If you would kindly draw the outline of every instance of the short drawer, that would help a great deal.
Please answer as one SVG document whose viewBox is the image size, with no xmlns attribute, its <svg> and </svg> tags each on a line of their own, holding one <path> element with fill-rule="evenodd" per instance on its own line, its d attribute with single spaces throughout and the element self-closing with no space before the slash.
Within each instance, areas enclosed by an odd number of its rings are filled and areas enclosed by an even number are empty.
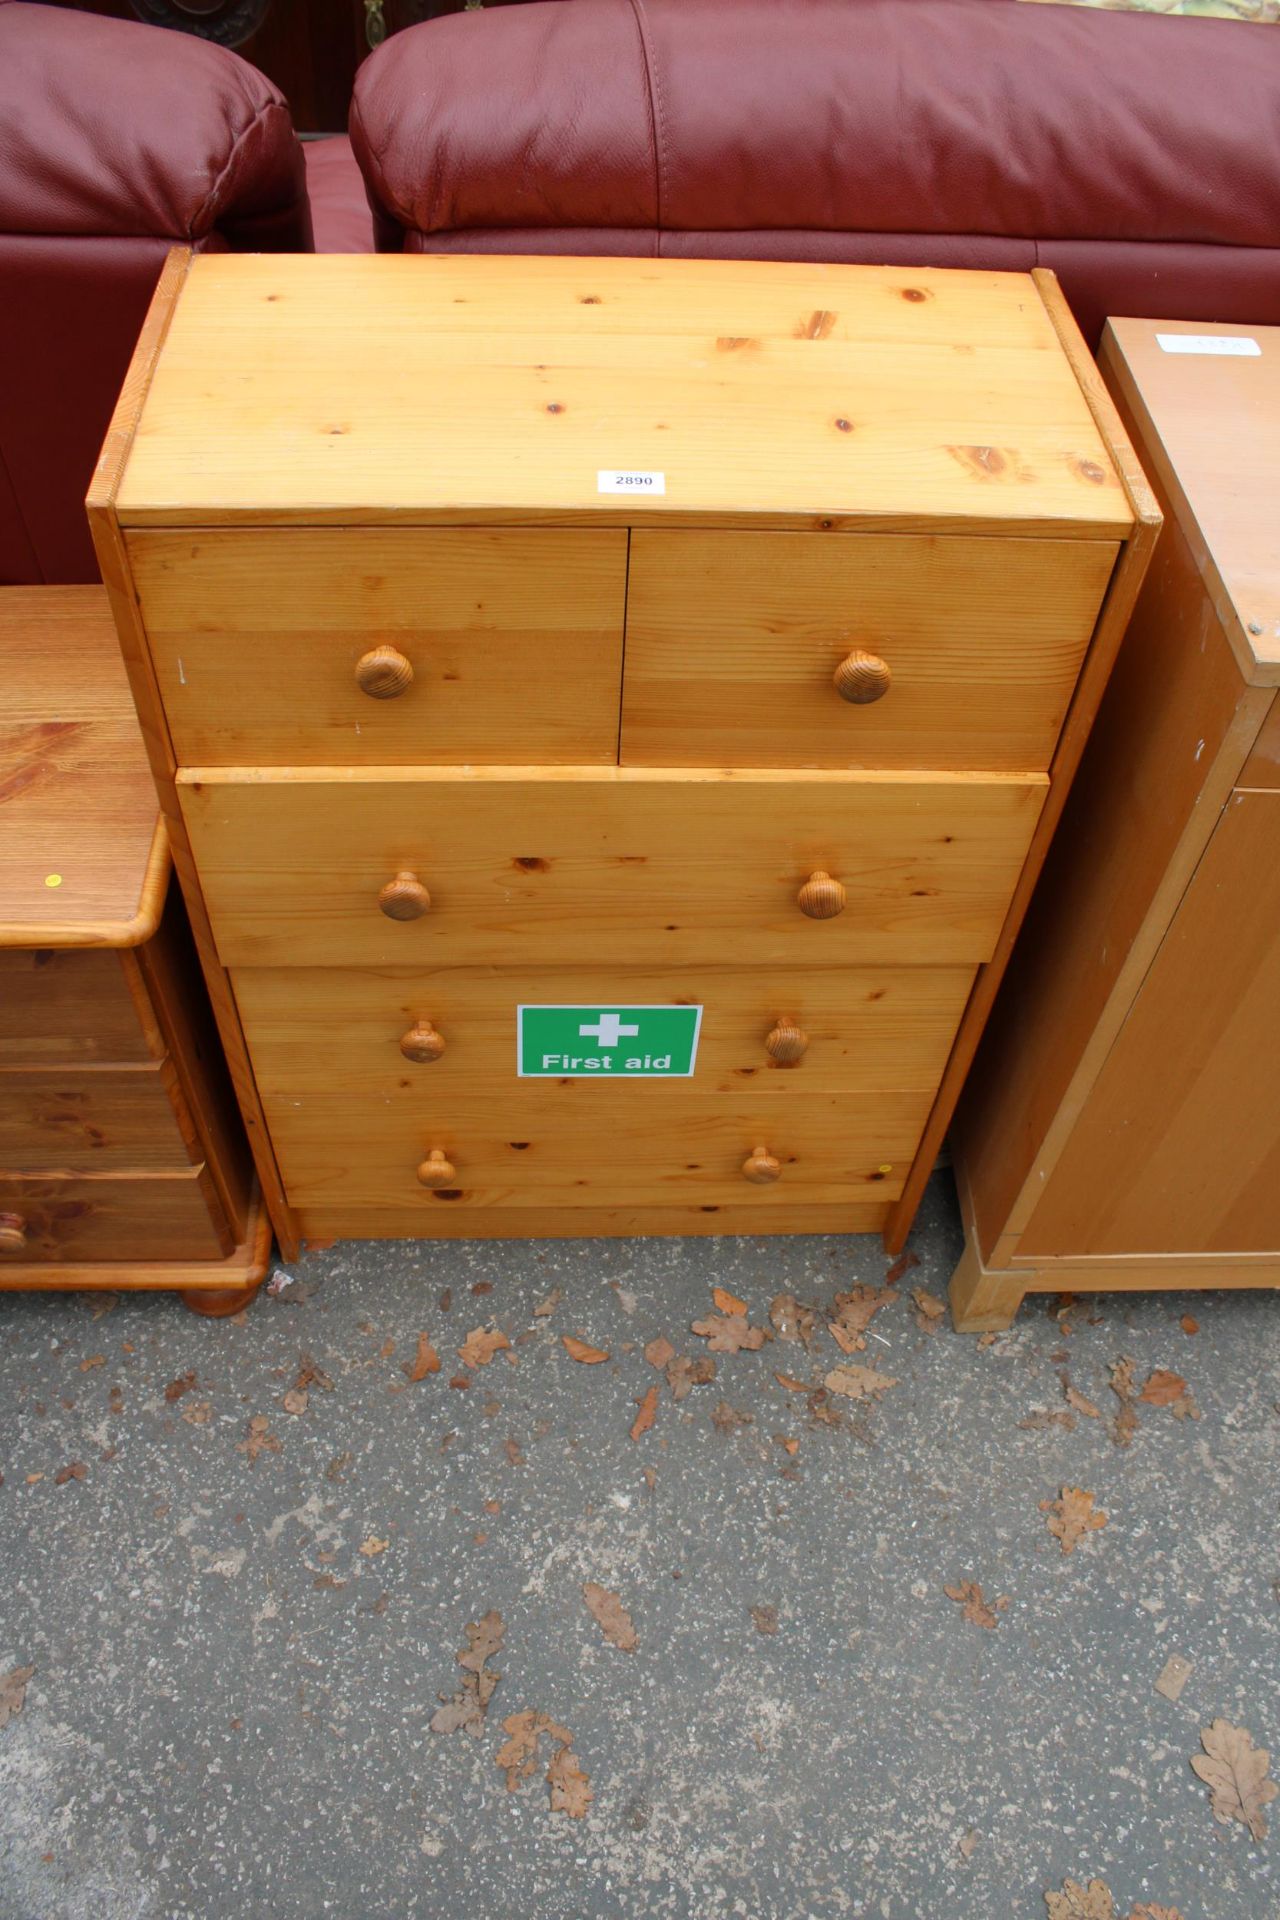
<svg viewBox="0 0 1280 1920">
<path fill-rule="evenodd" d="M 635 530 L 631 541 L 621 751 L 623 765 L 1047 769 L 1117 552 L 1110 542 L 951 536 Z"/>
<path fill-rule="evenodd" d="M 583 952 L 597 965 L 737 964 L 742 965 L 975 964 L 990 957 L 1042 803 L 1045 777 L 830 773 L 791 774 L 477 769 L 465 776 L 432 769 L 390 778 L 371 771 L 243 775 L 200 769 L 180 774 L 182 804 L 222 960 L 228 965 L 560 965 Z"/>
<path fill-rule="evenodd" d="M 168 1062 L 145 1065 L 0 1070 L 0 1168 L 35 1170 L 182 1169 L 194 1158 L 183 1138 L 173 1098 L 174 1075 Z"/>
<path fill-rule="evenodd" d="M 21 1178 L 0 1173 L 0 1285 L 8 1264 L 167 1259 L 218 1259 L 233 1251 L 232 1237 L 221 1228 L 222 1215 L 210 1177 L 202 1166 L 181 1173 L 128 1176 L 113 1175 Z"/>
<path fill-rule="evenodd" d="M 766 1209 L 799 1201 L 888 1201 L 900 1192 L 933 1097 L 929 1092 L 887 1092 L 782 1103 L 768 1096 L 718 1096 L 659 1082 L 601 1084 L 526 1082 L 504 1099 L 455 1098 L 411 1085 L 383 1098 L 353 1099 L 342 1093 L 270 1097 L 265 1108 L 291 1205 L 420 1206 L 423 1212 L 462 1207 L 605 1207 L 623 1204 L 748 1204 Z M 760 1172 L 757 1149 L 777 1166 L 776 1178 L 760 1184 L 743 1172 L 749 1160 Z M 425 1187 L 417 1175 L 423 1166 L 439 1184 Z"/>
<path fill-rule="evenodd" d="M 886 1088 L 932 1089 L 940 1078 L 974 975 L 966 968 L 734 969 L 690 968 L 659 971 L 581 966 L 565 970 L 474 972 L 463 969 L 237 969 L 232 982 L 262 1095 L 322 1095 L 338 1085 L 355 1097 L 392 1097 L 407 1085 L 435 1100 L 451 1095 L 503 1098 L 517 1094 L 517 1009 L 522 1005 L 609 1009 L 691 1005 L 702 1008 L 692 1083 L 698 1091 L 807 1100 L 814 1095 Z M 616 1061 L 623 1065 L 628 1048 L 620 1041 Z"/>
<path fill-rule="evenodd" d="M 0 1068 L 91 1061 L 145 1062 L 153 1056 L 125 972 L 134 962 L 130 951 L 69 949 L 0 949 Z"/>
<path fill-rule="evenodd" d="M 614 763 L 617 753 L 627 541 L 625 530 L 341 529 L 132 533 L 128 550 L 178 760 L 198 764 L 274 765 L 529 762 Z"/>
</svg>

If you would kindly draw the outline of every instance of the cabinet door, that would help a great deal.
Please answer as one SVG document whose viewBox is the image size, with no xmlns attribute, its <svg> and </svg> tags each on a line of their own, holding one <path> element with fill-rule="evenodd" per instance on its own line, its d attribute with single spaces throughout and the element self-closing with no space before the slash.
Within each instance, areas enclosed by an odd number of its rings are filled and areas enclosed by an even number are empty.
<svg viewBox="0 0 1280 1920">
<path fill-rule="evenodd" d="M 1280 1244 L 1280 793 L 1235 790 L 1019 1246 L 1019 1255 L 1278 1252 Z"/>
</svg>

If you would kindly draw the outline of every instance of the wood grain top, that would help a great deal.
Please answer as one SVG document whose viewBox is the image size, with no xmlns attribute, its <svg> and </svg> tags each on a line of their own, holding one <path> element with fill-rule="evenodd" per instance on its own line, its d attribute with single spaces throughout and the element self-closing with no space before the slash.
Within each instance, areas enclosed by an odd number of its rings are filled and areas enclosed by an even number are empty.
<svg viewBox="0 0 1280 1920">
<path fill-rule="evenodd" d="M 1180 523 L 1246 680 L 1255 685 L 1280 685 L 1280 547 L 1276 534 L 1276 502 L 1280 495 L 1280 328 L 1126 319 L 1109 320 L 1100 351 L 1101 365 L 1136 423 L 1140 453 Z M 1190 337 L 1197 342 L 1252 341 L 1259 351 L 1168 351 L 1158 336 Z"/>
<path fill-rule="evenodd" d="M 447 256 L 218 256 L 197 257 L 183 279 L 115 502 L 122 524 L 596 521 L 1044 532 L 1070 537 L 1123 536 L 1133 509 L 1030 275 L 755 262 Z M 664 490 L 600 491 L 600 473 L 661 474 Z"/>
<path fill-rule="evenodd" d="M 151 937 L 157 927 L 168 875 L 168 847 L 160 822 L 158 804 L 104 588 L 87 586 L 0 589 L 0 947 L 133 946 Z"/>
</svg>

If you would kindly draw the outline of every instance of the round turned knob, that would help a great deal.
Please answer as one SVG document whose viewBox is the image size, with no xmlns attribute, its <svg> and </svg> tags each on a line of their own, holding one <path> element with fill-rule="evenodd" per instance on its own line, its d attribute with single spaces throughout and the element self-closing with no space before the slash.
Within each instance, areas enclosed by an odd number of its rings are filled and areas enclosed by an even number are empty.
<svg viewBox="0 0 1280 1920">
<path fill-rule="evenodd" d="M 22 1215 L 12 1212 L 0 1212 L 0 1255 L 20 1253 L 25 1247 L 27 1238 L 26 1223 Z"/>
<path fill-rule="evenodd" d="M 378 904 L 385 916 L 398 921 L 410 921 L 427 914 L 431 904 L 429 892 L 412 871 L 402 870 L 383 886 L 378 895 Z"/>
<path fill-rule="evenodd" d="M 841 883 L 822 870 L 814 871 L 798 892 L 797 901 L 801 911 L 809 918 L 823 920 L 835 917 L 845 909 L 847 892 Z"/>
<path fill-rule="evenodd" d="M 400 1051 L 405 1058 L 416 1063 L 427 1064 L 438 1060 L 446 1049 L 446 1041 L 434 1027 L 429 1019 L 420 1019 L 401 1038 L 399 1044 Z"/>
<path fill-rule="evenodd" d="M 389 645 L 380 645 L 363 654 L 355 666 L 356 683 L 365 694 L 376 699 L 391 699 L 404 693 L 414 680 L 413 664 L 397 649 Z"/>
<path fill-rule="evenodd" d="M 809 1043 L 809 1037 L 790 1016 L 782 1015 L 765 1040 L 765 1048 L 770 1057 L 779 1065 L 789 1066 L 798 1063 L 805 1053 Z"/>
<path fill-rule="evenodd" d="M 881 699 L 890 688 L 892 677 L 891 671 L 885 660 L 874 654 L 855 647 L 837 667 L 833 675 L 833 685 L 840 697 L 851 704 L 869 704 Z"/>
<path fill-rule="evenodd" d="M 743 1164 L 741 1170 L 744 1177 L 754 1184 L 770 1184 L 778 1180 L 782 1171 L 780 1162 L 770 1154 L 765 1146 L 761 1145 L 755 1147 L 751 1154 Z"/>
<path fill-rule="evenodd" d="M 440 1148 L 430 1150 L 426 1159 L 417 1167 L 416 1176 L 420 1184 L 431 1189 L 447 1188 L 455 1184 L 456 1170 Z"/>
</svg>

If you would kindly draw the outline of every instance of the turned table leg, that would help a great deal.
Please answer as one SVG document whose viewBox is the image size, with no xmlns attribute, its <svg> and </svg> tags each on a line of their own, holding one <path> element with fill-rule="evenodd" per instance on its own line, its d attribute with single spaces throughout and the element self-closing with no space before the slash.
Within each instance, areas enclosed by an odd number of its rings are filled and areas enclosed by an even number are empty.
<svg viewBox="0 0 1280 1920">
<path fill-rule="evenodd" d="M 260 1280 L 242 1287 L 221 1289 L 195 1288 L 182 1290 L 181 1297 L 183 1302 L 192 1312 L 209 1317 L 227 1317 L 248 1306 L 253 1300 L 261 1284 Z"/>
<path fill-rule="evenodd" d="M 968 1240 L 950 1283 L 949 1295 L 954 1329 L 965 1334 L 1007 1329 L 1011 1325 L 1032 1276 L 1021 1272 L 992 1272 L 982 1268 L 974 1241 Z"/>
</svg>

